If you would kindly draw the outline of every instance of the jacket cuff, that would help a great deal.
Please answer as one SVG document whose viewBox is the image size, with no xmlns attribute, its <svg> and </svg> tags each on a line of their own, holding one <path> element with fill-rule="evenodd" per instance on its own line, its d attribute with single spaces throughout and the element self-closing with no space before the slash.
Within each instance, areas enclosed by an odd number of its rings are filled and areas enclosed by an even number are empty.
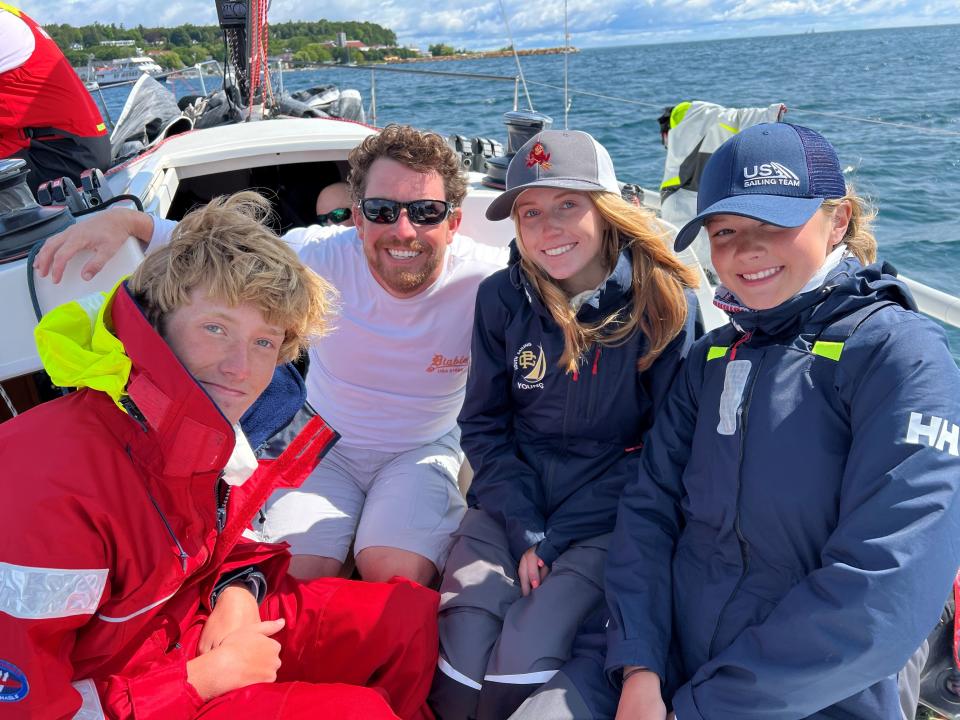
<svg viewBox="0 0 960 720">
<path fill-rule="evenodd" d="M 267 593 L 267 579 L 257 566 L 248 566 L 223 575 L 215 585 L 209 599 L 209 606 L 211 610 L 215 607 L 217 600 L 222 592 L 228 587 L 235 584 L 242 583 L 251 593 L 257 601 L 258 607 L 263 601 Z"/>
<path fill-rule="evenodd" d="M 552 566 L 553 562 L 558 558 L 560 553 L 550 541 L 551 540 L 545 538 L 538 544 L 536 552 L 537 556 L 549 567 Z"/>
<path fill-rule="evenodd" d="M 637 640 L 622 640 L 611 638 L 608 631 L 608 644 L 604 669 L 608 679 L 615 688 L 622 688 L 622 669 L 627 666 L 642 666 L 657 674 L 663 684 L 666 671 L 664 663 L 659 661 L 644 642 Z"/>
<path fill-rule="evenodd" d="M 676 717 L 685 720 L 704 720 L 695 703 L 692 692 L 692 685 L 688 682 L 681 687 L 674 695 L 672 701 L 673 709 Z"/>
<path fill-rule="evenodd" d="M 187 680 L 186 663 L 182 653 L 178 660 L 164 664 L 156 669 L 129 680 L 128 688 L 134 717 L 144 720 L 194 717 L 204 702 L 197 691 Z"/>
<path fill-rule="evenodd" d="M 510 550 L 516 562 L 518 562 L 524 553 L 531 547 L 539 544 L 545 537 L 545 533 L 541 532 L 535 532 L 519 528 L 514 528 L 509 534 L 509 540 Z"/>
</svg>

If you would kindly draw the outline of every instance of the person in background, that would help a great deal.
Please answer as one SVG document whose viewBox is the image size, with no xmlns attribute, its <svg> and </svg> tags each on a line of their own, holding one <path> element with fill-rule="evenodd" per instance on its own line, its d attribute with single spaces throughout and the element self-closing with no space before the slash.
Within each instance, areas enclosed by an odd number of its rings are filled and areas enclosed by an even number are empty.
<svg viewBox="0 0 960 720">
<path fill-rule="evenodd" d="M 338 315 L 328 339 L 309 346 L 308 402 L 343 438 L 301 488 L 277 492 L 259 529 L 265 539 L 289 541 L 294 555 L 290 572 L 301 578 L 338 575 L 353 545 L 358 572 L 365 580 L 384 581 L 397 575 L 428 585 L 436 580 L 466 506 L 456 482 L 463 458 L 456 419 L 463 401 L 476 290 L 481 280 L 505 264 L 505 249 L 481 245 L 458 233 L 467 185 L 458 158 L 440 135 L 395 124 L 367 137 L 351 153 L 349 182 L 356 227 L 313 226 L 290 230 L 284 237 L 305 264 L 333 283 L 339 292 Z M 146 243 L 148 253 L 163 245 L 176 223 L 127 209 L 110 208 L 48 240 L 37 257 L 37 272 L 58 281 L 68 260 L 84 248 L 94 252 L 80 273 L 92 277 L 131 235 Z"/>
<path fill-rule="evenodd" d="M 82 171 L 91 168 L 108 169 L 110 160 L 110 142 L 108 132 L 94 101 L 77 74 L 56 44 L 41 26 L 20 10 L 5 3 L 0 3 L 0 158 L 23 158 L 28 167 L 27 183 L 34 194 L 43 182 L 66 176 L 78 185 Z"/>
<path fill-rule="evenodd" d="M 246 540 L 250 520 L 276 485 L 298 485 L 335 441 L 336 433 L 316 417 L 281 459 L 258 464 L 250 445 L 290 419 L 304 395 L 277 388 L 289 362 L 312 336 L 328 331 L 333 290 L 261 222 L 270 204 L 255 193 L 242 193 L 192 212 L 176 229 L 169 244 L 148 256 L 137 271 L 113 291 L 57 307 L 42 319 L 37 330 L 38 351 L 54 383 L 80 389 L 0 425 L 0 466 L 12 508 L 0 547 L 0 700 L 5 718 L 238 718 L 262 707 L 283 718 L 427 718 L 424 703 L 436 661 L 436 593 L 403 579 L 381 584 L 331 579 L 297 581 L 286 572 L 290 557 L 285 547 Z"/>
<path fill-rule="evenodd" d="M 719 280 L 715 303 L 729 314 L 730 322 L 695 343 L 647 438 L 638 475 L 625 487 L 607 562 L 606 594 L 610 610 L 607 677 L 622 689 L 617 719 L 663 719 L 671 707 L 679 720 L 794 720 L 798 718 L 902 718 L 896 676 L 936 623 L 960 561 L 960 375 L 941 328 L 921 314 L 891 266 L 875 262 L 876 244 L 864 202 L 847 188 L 835 149 L 818 132 L 785 123 L 766 123 L 747 128 L 722 145 L 704 166 L 696 216 L 681 229 L 674 245 L 679 253 L 705 226 Z"/>
<path fill-rule="evenodd" d="M 351 227 L 355 225 L 351 210 L 352 203 L 347 182 L 335 182 L 323 188 L 317 196 L 316 207 L 317 225 L 323 226 L 330 225 L 337 225 L 347 227 Z"/>
<path fill-rule="evenodd" d="M 493 221 L 512 217 L 517 231 L 510 265 L 481 283 L 478 295 L 466 397 L 459 419 L 463 446 L 475 473 L 468 497 L 470 506 L 461 524 L 442 579 L 440 618 L 441 654 L 430 704 L 440 718 L 506 719 L 540 686 L 548 682 L 514 717 L 610 717 L 616 704 L 582 681 L 584 665 L 603 678 L 603 569 L 621 488 L 636 475 L 645 434 L 698 329 L 693 273 L 675 258 L 653 216 L 622 199 L 608 152 L 584 132 L 549 130 L 537 134 L 520 149 L 507 170 L 507 190 L 490 204 L 486 216 Z"/>
</svg>

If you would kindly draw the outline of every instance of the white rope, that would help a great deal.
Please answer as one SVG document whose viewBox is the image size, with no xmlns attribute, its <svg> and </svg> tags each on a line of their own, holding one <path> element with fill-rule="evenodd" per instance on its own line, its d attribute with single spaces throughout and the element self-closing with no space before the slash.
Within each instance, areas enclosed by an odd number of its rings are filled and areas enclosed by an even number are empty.
<svg viewBox="0 0 960 720">
<path fill-rule="evenodd" d="M 569 95 L 568 60 L 569 56 L 569 45 L 570 37 L 568 29 L 568 13 L 567 0 L 564 0 L 564 63 L 563 67 L 564 89 L 564 130 L 568 129 L 568 117 L 572 101 Z"/>
<path fill-rule="evenodd" d="M 950 130 L 903 123 L 880 120 L 829 112 L 809 110 L 807 109 L 788 106 L 788 112 L 796 112 L 835 118 L 844 120 L 860 122 L 911 130 L 933 134 L 960 137 L 960 131 L 954 131 Z"/>
<path fill-rule="evenodd" d="M 16 417 L 18 414 L 16 409 L 3 387 L 0 383 L 0 397 L 2 397 L 10 412 L 12 417 Z"/>
<path fill-rule="evenodd" d="M 665 107 L 661 104 L 657 104 L 633 100 L 586 91 L 570 89 L 568 93 L 581 95 L 630 104 L 659 109 Z M 556 90 L 563 90 L 563 87 L 534 81 L 530 81 L 529 84 Z"/>
<path fill-rule="evenodd" d="M 512 35 L 504 5 L 503 0 L 499 0 L 499 4 L 502 16 L 506 29 L 508 38 L 517 68 L 518 74 L 520 78 L 529 109 L 534 112 L 534 108 L 529 93 L 515 44 Z"/>
</svg>

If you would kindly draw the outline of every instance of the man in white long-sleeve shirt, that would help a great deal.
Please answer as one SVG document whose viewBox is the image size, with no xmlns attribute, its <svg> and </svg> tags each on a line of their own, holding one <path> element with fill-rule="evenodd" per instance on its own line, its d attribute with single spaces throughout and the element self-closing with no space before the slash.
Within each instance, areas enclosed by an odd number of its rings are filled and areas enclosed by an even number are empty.
<svg viewBox="0 0 960 720">
<path fill-rule="evenodd" d="M 462 461 L 456 417 L 463 400 L 476 289 L 482 279 L 506 263 L 505 251 L 483 246 L 457 234 L 466 187 L 458 159 L 440 136 L 404 126 L 390 126 L 364 140 L 350 155 L 350 185 L 357 228 L 311 227 L 292 230 L 285 236 L 306 264 L 333 283 L 341 293 L 339 317 L 333 334 L 311 346 L 307 396 L 311 404 L 343 438 L 301 488 L 276 494 L 269 505 L 263 531 L 266 539 L 290 541 L 295 556 L 290 572 L 303 577 L 338 574 L 353 543 L 357 567 L 364 580 L 380 581 L 398 575 L 429 585 L 443 567 L 452 534 L 466 508 L 455 481 Z M 50 240 L 37 259 L 38 273 L 58 275 L 67 259 L 83 248 L 97 249 L 97 257 L 83 273 L 95 270 L 129 234 L 150 242 L 148 249 L 163 244 L 174 223 L 127 210 L 110 210 Z"/>
</svg>

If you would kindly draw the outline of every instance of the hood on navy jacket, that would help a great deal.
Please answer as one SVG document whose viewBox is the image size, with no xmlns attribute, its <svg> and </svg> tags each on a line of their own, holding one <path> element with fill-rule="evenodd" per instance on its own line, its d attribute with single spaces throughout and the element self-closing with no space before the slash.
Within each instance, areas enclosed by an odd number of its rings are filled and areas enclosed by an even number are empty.
<svg viewBox="0 0 960 720">
<path fill-rule="evenodd" d="M 483 509 L 505 526 L 512 554 L 518 559 L 529 548 L 537 544 L 537 555 L 549 565 L 574 542 L 611 532 L 622 485 L 636 474 L 639 448 L 656 410 L 701 325 L 695 297 L 688 292 L 688 323 L 646 372 L 637 373 L 637 362 L 647 348 L 646 337 L 639 331 L 618 346 L 592 346 L 581 359 L 580 370 L 569 374 L 557 364 L 564 348 L 564 335 L 525 276 L 514 246 L 510 265 L 482 282 L 478 292 L 466 396 L 459 419 L 463 448 L 476 472 L 467 502 Z M 578 318 L 591 323 L 629 305 L 632 300 L 632 269 L 626 251 L 605 283 L 579 307 Z"/>
<path fill-rule="evenodd" d="M 613 680 L 624 665 L 646 666 L 659 674 L 681 720 L 795 720 L 799 718 L 901 718 L 895 676 L 935 624 L 960 560 L 960 374 L 939 327 L 918 313 L 908 290 L 885 264 L 864 267 L 848 258 L 829 273 L 823 285 L 769 310 L 749 311 L 720 296 L 734 323 L 715 330 L 695 344 L 650 433 L 638 476 L 624 490 L 607 564 L 607 597 L 611 612 L 606 666 Z"/>
</svg>

